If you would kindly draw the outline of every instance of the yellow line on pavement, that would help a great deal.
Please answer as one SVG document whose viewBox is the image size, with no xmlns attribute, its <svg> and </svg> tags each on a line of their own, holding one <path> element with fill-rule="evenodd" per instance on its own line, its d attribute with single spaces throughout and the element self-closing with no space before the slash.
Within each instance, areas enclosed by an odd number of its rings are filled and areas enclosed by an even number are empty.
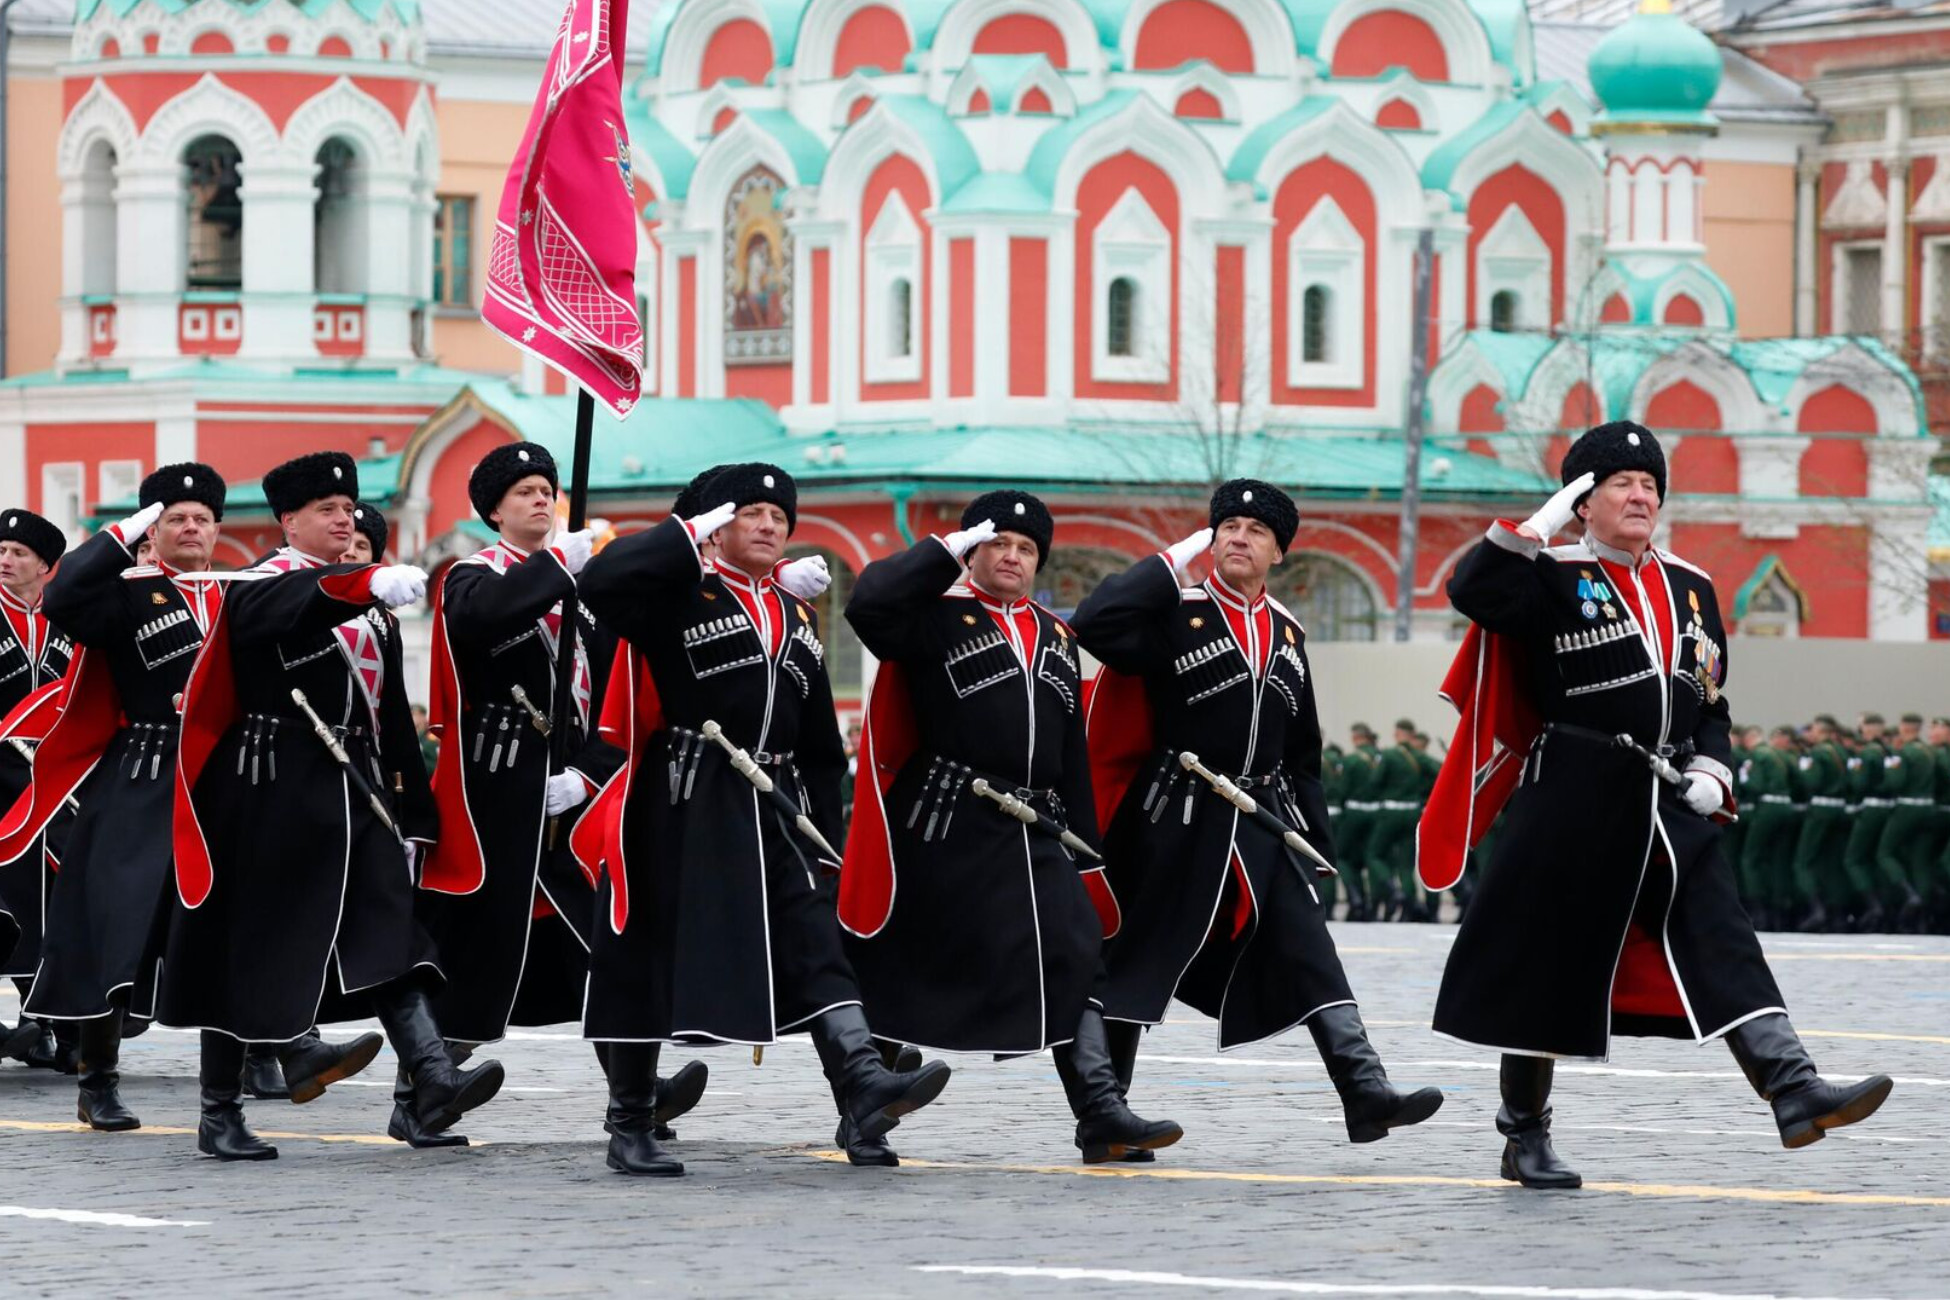
<svg viewBox="0 0 1950 1300">
<path fill-rule="evenodd" d="M 405 1144 L 381 1135 L 361 1134 L 325 1134 L 253 1129 L 257 1136 L 264 1139 L 309 1140 L 330 1143 L 350 1143 L 407 1149 Z M 28 1132 L 94 1134 L 95 1130 L 84 1124 L 17 1120 L 0 1118 L 0 1129 Z M 100 1134 L 105 1137 L 140 1136 L 195 1136 L 196 1128 L 145 1125 L 141 1128 L 118 1134 Z M 486 1145 L 477 1141 L 474 1146 Z"/>
<path fill-rule="evenodd" d="M 1797 1032 L 1804 1037 L 1810 1037 L 1878 1041 L 1898 1041 L 1950 1045 L 1950 1036 L 1905 1034 L 1881 1032 L 1812 1030 L 1802 1029 Z"/>
<path fill-rule="evenodd" d="M 1239 1182 L 1260 1184 L 1399 1187 L 1408 1186 L 1448 1187 L 1515 1191 L 1515 1185 L 1502 1179 L 1466 1178 L 1426 1175 L 1311 1175 L 1113 1165 L 1032 1165 L 920 1160 L 902 1157 L 902 1168 L 936 1169 L 1110 1178 L 1148 1178 L 1181 1181 Z M 1659 1198 L 1709 1199 L 1808 1204 L 1950 1208 L 1950 1197 L 1915 1196 L 1863 1193 L 1839 1193 L 1797 1188 L 1747 1188 L 1676 1184 L 1650 1184 L 1586 1181 L 1582 1190 Z M 845 1161 L 843 1151 L 816 1150 L 803 1153 L 828 1162 Z"/>
</svg>

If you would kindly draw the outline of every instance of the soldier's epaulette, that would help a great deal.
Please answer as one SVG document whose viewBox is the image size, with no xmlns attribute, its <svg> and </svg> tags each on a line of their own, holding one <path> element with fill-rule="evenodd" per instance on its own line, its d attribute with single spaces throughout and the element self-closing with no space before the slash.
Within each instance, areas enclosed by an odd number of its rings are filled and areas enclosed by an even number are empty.
<svg viewBox="0 0 1950 1300">
<path fill-rule="evenodd" d="M 122 571 L 120 576 L 126 580 L 166 577 L 160 567 L 151 564 L 133 566 Z"/>
<path fill-rule="evenodd" d="M 1542 554 L 1554 560 L 1590 561 L 1596 559 L 1595 553 L 1581 540 L 1543 549 Z"/>
<path fill-rule="evenodd" d="M 1654 548 L 1654 552 L 1662 562 L 1677 566 L 1711 582 L 1711 575 L 1699 567 L 1668 551 L 1658 548 Z"/>
<path fill-rule="evenodd" d="M 1305 631 L 1304 624 L 1281 602 L 1268 594 L 1267 600 L 1270 607 L 1294 623 L 1304 636 Z"/>
<path fill-rule="evenodd" d="M 1211 599 L 1209 591 L 1203 585 L 1181 588 L 1180 593 L 1182 601 L 1207 601 Z"/>
</svg>

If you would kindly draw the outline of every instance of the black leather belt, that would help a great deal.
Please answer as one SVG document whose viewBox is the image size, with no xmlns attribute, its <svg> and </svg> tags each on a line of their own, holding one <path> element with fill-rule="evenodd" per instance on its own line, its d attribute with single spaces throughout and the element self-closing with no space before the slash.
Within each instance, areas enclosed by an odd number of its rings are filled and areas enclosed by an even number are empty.
<svg viewBox="0 0 1950 1300">
<path fill-rule="evenodd" d="M 1558 733 L 1608 747 L 1617 746 L 1617 734 L 1604 732 L 1576 724 L 1553 721 L 1545 724 L 1545 731 Z M 1678 765 L 1692 758 L 1697 752 L 1694 744 L 1689 741 L 1679 745 L 1645 746 L 1649 751 Z"/>
</svg>

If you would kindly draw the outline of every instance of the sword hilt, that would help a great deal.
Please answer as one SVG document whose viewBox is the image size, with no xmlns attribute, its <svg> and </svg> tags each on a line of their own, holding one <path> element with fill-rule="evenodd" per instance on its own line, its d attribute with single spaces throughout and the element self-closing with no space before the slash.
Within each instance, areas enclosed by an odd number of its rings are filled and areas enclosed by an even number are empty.
<svg viewBox="0 0 1950 1300">
<path fill-rule="evenodd" d="M 713 720 L 706 720 L 701 729 L 701 734 L 725 750 L 733 767 L 762 793 L 771 794 L 774 787 L 772 779 L 747 751 L 738 746 L 725 735 L 721 726 Z"/>
<path fill-rule="evenodd" d="M 526 711 L 533 726 L 542 737 L 548 737 L 553 729 L 553 724 L 543 712 L 534 704 L 522 685 L 515 684 L 511 686 L 511 695 L 518 705 Z"/>
</svg>

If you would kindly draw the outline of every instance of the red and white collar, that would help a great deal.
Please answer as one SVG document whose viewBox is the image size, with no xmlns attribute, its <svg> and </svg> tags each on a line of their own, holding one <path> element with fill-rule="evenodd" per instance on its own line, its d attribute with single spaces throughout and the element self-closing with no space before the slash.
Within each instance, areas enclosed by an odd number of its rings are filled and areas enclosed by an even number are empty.
<svg viewBox="0 0 1950 1300">
<path fill-rule="evenodd" d="M 10 610 L 23 614 L 39 614 L 42 602 L 38 599 L 30 605 L 23 601 L 8 588 L 0 587 L 0 604 Z"/>
<path fill-rule="evenodd" d="M 1206 584 L 1216 601 L 1237 611 L 1257 613 L 1267 606 L 1268 599 L 1264 585 L 1256 596 L 1250 599 L 1227 583 L 1215 572 L 1207 579 Z"/>
<path fill-rule="evenodd" d="M 1033 602 L 1026 597 L 1009 600 L 989 592 L 982 588 L 971 575 L 966 582 L 967 590 L 987 608 L 993 612 L 1010 615 L 1020 614 L 1030 608 Z"/>
</svg>

